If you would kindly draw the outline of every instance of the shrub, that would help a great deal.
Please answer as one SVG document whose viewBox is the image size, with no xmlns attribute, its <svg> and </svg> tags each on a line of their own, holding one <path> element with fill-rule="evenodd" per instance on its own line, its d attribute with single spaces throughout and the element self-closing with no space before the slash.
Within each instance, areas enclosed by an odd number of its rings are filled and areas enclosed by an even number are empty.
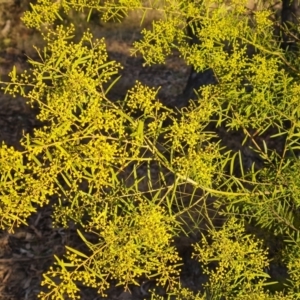
<svg viewBox="0 0 300 300">
<path fill-rule="evenodd" d="M 112 102 L 107 97 L 107 91 L 115 86 L 111 79 L 121 67 L 116 61 L 108 61 L 104 40 L 94 40 L 90 32 L 86 32 L 78 43 L 71 41 L 75 28 L 59 26 L 55 29 L 49 27 L 43 35 L 47 45 L 43 50 L 37 48 L 41 61 L 30 61 L 32 68 L 18 76 L 15 69 L 10 73 L 11 82 L 7 83 L 6 92 L 23 94 L 31 105 L 38 105 L 40 110 L 38 117 L 45 125 L 35 131 L 33 136 L 26 135 L 22 140 L 25 151 L 19 152 L 1 145 L 1 227 L 11 230 L 25 221 L 27 217 L 53 198 L 57 198 L 53 215 L 54 223 L 66 226 L 71 219 L 84 228 L 77 232 L 89 250 L 86 254 L 68 246 L 64 259 L 56 258 L 56 266 L 45 273 L 43 283 L 49 290 L 40 294 L 41 299 L 78 298 L 78 280 L 104 294 L 112 278 L 127 288 L 129 284 L 137 284 L 137 277 L 156 278 L 158 283 L 168 287 L 168 293 L 180 299 L 206 299 L 297 299 L 299 292 L 298 279 L 299 215 L 298 144 L 299 130 L 299 94 L 297 53 L 287 53 L 273 37 L 272 11 L 266 9 L 255 13 L 253 24 L 249 22 L 243 1 L 234 1 L 229 11 L 221 2 L 211 11 L 210 2 L 170 1 L 166 4 L 145 4 L 138 1 L 123 1 L 118 2 L 74 1 L 39 1 L 23 18 L 26 25 L 40 29 L 47 23 L 51 25 L 59 16 L 61 9 L 97 9 L 103 13 L 103 20 L 125 15 L 131 9 L 147 10 L 156 8 L 165 12 L 165 18 L 153 22 L 152 31 L 143 29 L 143 39 L 135 43 L 132 53 L 142 52 L 147 64 L 163 63 L 172 50 L 177 49 L 189 64 L 199 71 L 212 68 L 218 81 L 218 85 L 208 85 L 199 89 L 199 101 L 178 112 L 162 105 L 156 98 L 157 91 L 138 83 L 127 94 L 123 102 Z M 209 212 L 195 211 L 210 221 L 210 231 L 194 247 L 194 255 L 204 267 L 214 260 L 217 269 L 205 269 L 210 276 L 205 290 L 195 295 L 177 284 L 179 257 L 171 239 L 182 234 L 183 226 L 178 220 L 184 213 L 189 212 L 200 203 L 203 208 L 213 198 L 215 211 L 220 211 L 229 221 L 218 231 Z M 257 234 L 262 226 L 282 235 L 286 242 L 285 260 L 290 273 L 290 281 L 286 290 L 270 294 L 266 280 L 269 276 L 266 271 L 269 261 L 264 244 L 244 231 L 244 223 L 252 224 Z M 256 169 L 252 161 L 250 168 L 244 168 L 242 155 L 226 155 L 207 127 L 214 119 L 216 124 L 243 131 L 246 139 L 251 141 L 254 153 L 259 153 L 264 162 L 264 167 Z M 128 186 L 122 179 L 122 170 L 131 167 L 135 175 L 140 162 L 149 167 L 152 162 L 163 169 L 160 175 L 162 185 L 151 187 L 152 175 L 148 175 L 151 197 L 139 188 L 139 181 L 144 180 L 136 175 L 134 184 Z M 186 20 L 202 23 L 195 33 L 201 42 L 190 47 L 185 35 Z M 277 129 L 268 139 L 283 137 L 280 151 L 270 148 L 264 137 L 258 142 L 256 138 L 271 128 Z M 177 191 L 187 184 L 192 187 L 191 199 L 181 205 Z M 242 175 L 236 178 L 233 171 L 226 174 L 225 167 L 232 166 L 238 156 Z M 85 238 L 84 231 L 93 233 L 99 241 L 95 244 Z M 246 50 L 249 45 L 257 49 L 250 58 Z M 166 181 L 166 172 L 172 173 L 172 183 Z M 165 126 L 167 118 L 171 121 L 171 125 Z"/>
</svg>

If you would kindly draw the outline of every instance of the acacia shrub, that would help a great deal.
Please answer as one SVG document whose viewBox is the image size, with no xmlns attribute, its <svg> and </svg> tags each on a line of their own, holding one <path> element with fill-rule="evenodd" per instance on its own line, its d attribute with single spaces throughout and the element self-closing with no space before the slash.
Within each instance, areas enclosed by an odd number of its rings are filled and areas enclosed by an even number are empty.
<svg viewBox="0 0 300 300">
<path fill-rule="evenodd" d="M 157 196 L 150 200 L 135 185 L 129 189 L 120 182 L 118 174 L 128 165 L 135 160 L 148 162 L 149 158 L 140 156 L 141 151 L 148 150 L 153 154 L 152 161 L 157 161 L 170 169 L 170 164 L 162 154 L 158 153 L 156 145 L 163 122 L 172 112 L 155 99 L 157 92 L 138 83 L 127 95 L 124 103 L 113 103 L 106 98 L 107 90 L 103 87 L 121 66 L 115 62 L 107 62 L 107 55 L 103 40 L 92 40 L 91 34 L 86 32 L 79 43 L 67 42 L 74 31 L 74 27 L 66 28 L 60 26 L 55 30 L 50 29 L 44 37 L 48 46 L 42 51 L 37 49 L 41 58 L 40 62 L 30 61 L 32 68 L 20 75 L 16 74 L 15 69 L 10 73 L 11 82 L 7 83 L 6 92 L 13 94 L 20 93 L 33 105 L 38 105 L 40 112 L 37 117 L 45 126 L 35 130 L 34 136 L 27 135 L 21 142 L 25 150 L 21 153 L 4 145 L 1 149 L 3 153 L 1 162 L 3 166 L 2 189 L 2 226 L 11 230 L 16 226 L 26 222 L 26 218 L 40 206 L 48 204 L 51 198 L 59 199 L 54 206 L 53 220 L 55 225 L 67 226 L 69 220 L 73 220 L 85 229 L 99 237 L 99 243 L 94 245 L 87 241 L 82 233 L 77 231 L 90 250 L 89 256 L 69 247 L 64 261 L 57 257 L 57 266 L 45 274 L 44 284 L 49 287 L 49 292 L 40 293 L 42 298 L 52 298 L 65 297 L 76 298 L 79 290 L 76 284 L 80 281 L 89 286 L 97 287 L 100 293 L 105 293 L 111 279 L 115 278 L 126 287 L 130 284 L 138 284 L 137 279 L 143 276 L 148 278 L 157 277 L 160 284 L 175 285 L 178 274 L 179 257 L 171 239 L 179 233 L 180 227 L 171 209 L 172 205 Z M 206 174 L 203 178 L 203 183 L 209 183 L 212 176 L 212 161 L 215 156 L 210 149 L 199 163 Z M 197 117 L 199 131 L 206 124 L 211 109 L 208 105 L 201 116 L 191 115 L 191 119 Z M 169 128 L 169 138 L 180 148 L 180 137 L 176 136 L 173 131 L 182 125 L 173 123 L 174 129 Z M 134 118 L 137 108 L 143 112 L 140 118 Z M 192 142 L 205 138 L 205 133 Z M 172 193 L 172 186 L 168 186 L 168 194 Z M 24 90 L 24 86 L 30 86 L 29 92 Z M 60 276 L 59 284 L 53 279 Z"/>
<path fill-rule="evenodd" d="M 22 141 L 25 151 L 21 153 L 1 146 L 2 186 L 2 225 L 7 229 L 26 221 L 27 216 L 36 210 L 36 204 L 45 206 L 50 196 L 56 195 L 58 199 L 53 216 L 55 223 L 65 225 L 71 219 L 99 237 L 99 243 L 93 244 L 84 238 L 84 232 L 77 231 L 91 252 L 84 253 L 69 247 L 64 259 L 56 258 L 57 264 L 45 274 L 43 283 L 50 288 L 39 296 L 44 299 L 78 298 L 78 281 L 97 289 L 104 294 L 112 278 L 127 287 L 131 283 L 138 284 L 138 277 L 157 278 L 159 284 L 167 285 L 170 296 L 200 299 L 238 299 L 296 299 L 300 271 L 298 267 L 299 227 L 297 220 L 299 185 L 296 174 L 297 170 L 299 86 L 295 74 L 299 66 L 296 61 L 292 66 L 285 52 L 274 41 L 272 34 L 271 10 L 263 10 L 255 14 L 255 26 L 249 26 L 243 1 L 235 1 L 230 11 L 221 3 L 210 13 L 210 0 L 203 4 L 174 1 L 163 7 L 166 17 L 153 23 L 152 31 L 143 30 L 144 39 L 134 44 L 135 50 L 142 53 L 147 63 L 163 63 L 165 58 L 175 47 L 187 61 L 200 71 L 211 67 L 218 79 L 218 85 L 201 87 L 200 103 L 179 112 L 181 119 L 156 100 L 156 91 L 137 83 L 127 94 L 124 103 L 111 103 L 103 86 L 120 67 L 116 62 L 108 62 L 104 42 L 92 40 L 90 33 L 86 33 L 78 44 L 72 43 L 73 28 L 58 27 L 45 35 L 47 46 L 44 51 L 38 50 L 43 62 L 31 61 L 32 70 L 19 76 L 13 70 L 6 91 L 12 93 L 21 93 L 33 104 L 39 103 L 40 109 L 39 119 L 46 122 L 43 128 L 36 130 L 33 137 L 27 135 Z M 195 295 L 177 284 L 179 256 L 171 240 L 182 231 L 174 213 L 177 187 L 186 183 L 203 191 L 202 204 L 212 196 L 219 198 L 214 202 L 230 220 L 218 231 L 211 219 L 210 238 L 204 235 L 201 242 L 195 245 L 195 256 L 204 267 L 212 260 L 218 265 L 217 269 L 207 269 L 209 281 L 204 290 Z M 253 139 L 248 128 L 255 128 L 259 134 L 267 130 L 270 124 L 278 128 L 277 136 L 286 135 L 281 156 L 265 143 L 256 149 L 266 162 L 266 168 L 242 172 L 242 178 L 224 174 L 223 166 L 234 160 L 232 156 L 224 157 L 216 143 L 211 142 L 212 135 L 205 130 L 213 114 L 218 116 L 218 124 L 226 123 L 228 128 L 242 128 L 247 138 Z M 268 289 L 266 268 L 269 262 L 263 244 L 253 236 L 244 232 L 244 222 L 255 221 L 258 231 L 261 226 L 285 235 L 287 242 L 285 262 L 290 274 L 290 281 L 286 290 L 273 294 Z M 167 193 L 158 193 L 151 199 L 146 198 L 136 184 L 129 188 L 120 183 L 119 172 L 132 162 L 155 160 L 174 174 L 174 183 L 167 186 Z M 105 10 L 104 19 L 121 10 L 124 14 L 130 9 L 152 9 L 156 7 L 138 2 L 124 1 L 122 6 L 105 0 L 104 5 L 74 1 L 60 3 L 66 9 L 72 7 Z M 27 25 L 39 28 L 43 22 L 51 23 L 58 16 L 60 2 L 41 1 L 23 18 Z M 203 25 L 196 34 L 203 43 L 189 47 L 184 30 L 187 18 L 198 19 Z M 261 50 L 250 59 L 244 51 L 249 43 Z M 166 141 L 165 148 L 169 155 L 161 152 L 157 143 L 162 132 Z M 232 45 L 232 53 L 228 54 L 222 45 L 225 41 Z M 174 122 L 165 129 L 162 125 L 168 115 Z M 244 77 L 252 86 L 250 93 L 245 89 Z M 140 153 L 146 150 L 151 153 L 151 157 L 141 157 Z M 142 112 L 139 118 L 134 118 L 136 108 Z M 87 182 L 88 189 L 80 189 L 82 182 Z M 33 89 L 26 94 L 23 86 L 29 86 Z M 295 70 L 294 76 L 290 76 L 289 66 Z M 290 125 L 287 129 L 284 125 L 287 120 Z"/>
</svg>

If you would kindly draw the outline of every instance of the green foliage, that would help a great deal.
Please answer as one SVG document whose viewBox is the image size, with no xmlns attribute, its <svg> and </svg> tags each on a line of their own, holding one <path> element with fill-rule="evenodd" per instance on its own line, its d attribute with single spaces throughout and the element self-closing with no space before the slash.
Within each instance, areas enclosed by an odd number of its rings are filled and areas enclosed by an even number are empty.
<svg viewBox="0 0 300 300">
<path fill-rule="evenodd" d="M 28 99 L 28 103 L 41 109 L 38 117 L 45 126 L 22 138 L 23 152 L 19 152 L 3 144 L 0 149 L 1 182 L 0 187 L 1 203 L 0 208 L 1 228 L 10 230 L 26 222 L 26 218 L 55 198 L 53 224 L 67 226 L 71 219 L 84 229 L 77 232 L 89 250 L 85 252 L 69 247 L 64 259 L 56 257 L 56 265 L 45 274 L 43 283 L 49 290 L 40 294 L 41 299 L 78 298 L 78 283 L 97 288 L 104 295 L 112 279 L 127 288 L 131 284 L 137 284 L 140 278 L 155 278 L 159 284 L 167 287 L 168 297 L 174 296 L 178 299 L 299 299 L 299 198 L 300 184 L 298 176 L 299 164 L 299 61 L 282 50 L 273 36 L 272 10 L 266 9 L 255 13 L 250 22 L 245 10 L 245 1 L 232 1 L 229 9 L 223 1 L 188 1 L 168 0 L 159 5 L 156 1 L 146 4 L 141 1 L 60 1 L 40 0 L 23 18 L 25 25 L 39 29 L 49 25 L 43 36 L 47 45 L 44 49 L 36 49 L 41 61 L 30 61 L 32 68 L 20 75 L 13 70 L 5 91 L 13 95 L 19 93 Z M 71 8 L 77 10 L 97 10 L 103 13 L 103 21 L 121 18 L 131 9 L 151 10 L 156 8 L 164 12 L 164 18 L 153 22 L 152 30 L 143 30 L 143 39 L 135 43 L 132 53 L 141 53 L 147 64 L 163 63 L 167 55 L 177 48 L 185 60 L 199 71 L 212 68 L 219 85 L 200 87 L 199 102 L 177 113 L 163 106 L 156 98 L 157 91 L 138 83 L 127 94 L 124 101 L 112 102 L 107 97 L 108 90 L 115 87 L 111 76 L 118 74 L 121 65 L 108 59 L 104 40 L 95 40 L 90 32 L 86 32 L 77 44 L 73 40 L 75 27 L 50 29 L 54 21 L 60 17 L 61 8 L 67 13 Z M 172 241 L 173 237 L 180 236 L 192 222 L 199 231 L 203 216 L 210 226 L 209 235 L 202 234 L 202 240 L 194 246 L 194 255 L 210 278 L 204 289 L 197 295 L 177 284 L 179 273 L 180 260 Z M 290 280 L 285 290 L 272 294 L 268 289 L 266 268 L 270 262 L 262 242 L 244 231 L 244 221 L 254 224 L 257 232 L 263 227 L 283 236 L 286 244 L 284 261 L 289 271 Z M 244 143 L 251 142 L 252 148 L 246 150 L 258 153 L 264 162 L 264 168 L 256 169 L 254 165 L 245 166 L 241 155 L 225 154 L 214 134 L 206 131 L 207 125 L 212 121 L 229 129 L 239 129 L 245 133 Z M 215 216 L 219 210 L 228 220 L 221 229 L 214 228 L 214 220 L 205 208 L 213 195 Z M 276 128 L 275 133 L 267 138 L 270 142 L 278 137 L 283 149 L 269 149 L 265 140 L 257 143 L 254 136 L 259 136 L 271 128 Z M 190 47 L 185 35 L 186 20 L 202 26 L 192 28 L 201 42 Z M 188 185 L 192 188 L 187 201 L 177 193 Z M 234 161 L 239 156 L 241 179 L 234 176 Z M 97 243 L 87 240 L 85 232 L 97 237 Z M 152 164 L 157 166 L 157 178 L 149 171 Z M 147 166 L 147 173 L 139 176 L 139 166 Z M 149 190 L 140 188 L 146 179 Z M 128 184 L 128 177 L 134 178 L 134 184 Z M 185 214 L 191 219 L 183 225 Z M 164 125 L 167 119 L 172 120 L 171 125 Z M 225 172 L 229 164 L 232 172 Z M 167 174 L 171 174 L 172 180 L 170 184 Z M 153 299 L 160 298 L 153 293 Z"/>
<path fill-rule="evenodd" d="M 172 286 L 178 275 L 178 255 L 171 244 L 172 238 L 178 234 L 179 228 L 175 221 L 175 216 L 167 216 L 162 207 L 164 206 L 171 212 L 172 203 L 165 204 L 162 199 L 156 197 L 150 203 L 136 186 L 126 190 L 119 178 L 121 170 L 135 160 L 148 162 L 148 157 L 139 157 L 142 149 L 152 152 L 154 156 L 152 160 L 162 164 L 166 167 L 171 167 L 171 163 L 158 153 L 155 146 L 164 120 L 173 113 L 156 100 L 156 91 L 138 83 L 128 94 L 124 103 L 113 103 L 106 98 L 107 91 L 104 86 L 120 67 L 116 62 L 108 62 L 103 40 L 92 40 L 91 33 L 86 33 L 78 44 L 67 42 L 72 36 L 74 28 L 58 27 L 55 31 L 51 30 L 44 37 L 48 45 L 43 51 L 37 50 L 41 58 L 41 62 L 31 61 L 32 69 L 18 76 L 13 70 L 10 75 L 12 79 L 5 90 L 13 94 L 20 92 L 27 98 L 30 104 L 39 106 L 40 110 L 38 117 L 45 125 L 40 129 L 35 130 L 34 137 L 28 135 L 21 141 L 25 149 L 22 153 L 3 146 L 1 149 L 8 158 L 3 169 L 2 194 L 8 193 L 10 185 L 13 192 L 7 194 L 8 201 L 2 203 L 2 228 L 17 226 L 28 216 L 38 208 L 34 204 L 45 205 L 51 196 L 59 199 L 54 206 L 53 223 L 67 226 L 70 218 L 99 237 L 99 244 L 91 244 L 81 236 L 91 251 L 89 256 L 71 248 L 63 261 L 57 257 L 57 268 L 50 270 L 45 276 L 44 284 L 49 287 L 50 292 L 40 294 L 43 299 L 53 299 L 62 298 L 66 295 L 72 298 L 77 297 L 78 289 L 76 282 L 82 280 L 87 286 L 97 286 L 100 293 L 104 293 L 113 277 L 126 286 L 133 283 L 137 284 L 136 278 L 143 276 L 159 278 L 158 283 Z M 203 183 L 211 184 L 213 151 L 203 148 L 204 154 L 198 165 L 203 165 Z M 166 132 L 170 141 L 178 144 L 179 137 L 173 132 L 178 129 L 185 131 L 183 122 L 174 120 L 174 126 Z M 194 130 L 198 132 L 205 127 L 210 116 L 203 116 L 197 121 L 201 122 Z M 137 109 L 144 113 L 138 120 L 134 118 Z M 196 139 L 200 143 L 202 139 L 207 143 L 208 137 L 204 134 Z M 22 87 L 26 85 L 32 88 L 27 94 Z M 58 284 L 52 278 L 60 277 L 62 281 Z M 88 185 L 88 191 L 79 188 L 84 184 Z M 189 145 L 196 150 L 196 142 Z M 195 114 L 191 113 L 190 118 L 196 118 Z M 181 170 L 182 176 L 186 176 L 185 171 Z M 25 209 L 24 204 L 31 205 Z"/>
<path fill-rule="evenodd" d="M 107 205 L 105 209 L 99 210 L 95 208 L 98 212 L 94 215 L 89 223 L 86 227 L 87 231 L 92 231 L 99 239 L 99 243 L 94 244 L 86 240 L 80 231 L 79 234 L 92 253 L 88 256 L 75 249 L 67 247 L 67 253 L 65 258 L 68 262 L 63 261 L 56 257 L 57 263 L 57 267 L 54 271 L 53 267 L 46 273 L 42 285 L 52 286 L 51 293 L 41 293 L 39 297 L 53 299 L 63 298 L 67 294 L 71 299 L 76 299 L 78 290 L 75 283 L 82 282 L 84 285 L 97 288 L 99 293 L 103 294 L 109 286 L 108 279 L 113 278 L 118 280 L 118 283 L 124 285 L 126 289 L 128 284 L 138 284 L 135 279 L 145 275 L 149 278 L 159 276 L 159 284 L 163 285 L 170 284 L 174 284 L 175 279 L 179 273 L 177 269 L 179 258 L 174 247 L 169 245 L 174 233 L 175 222 L 174 217 L 166 215 L 163 209 L 148 201 L 141 199 L 139 205 L 134 206 L 131 198 L 129 203 L 123 203 L 125 207 L 121 208 L 127 211 L 118 217 L 113 210 L 110 210 Z M 58 276 L 62 279 L 58 286 L 51 278 Z M 155 269 L 156 274 L 152 274 Z"/>
<path fill-rule="evenodd" d="M 205 266 L 204 270 L 209 276 L 209 281 L 206 285 L 209 293 L 213 298 L 220 294 L 228 299 L 244 299 L 245 295 L 257 295 L 262 293 L 267 275 L 263 270 L 268 266 L 267 251 L 262 248 L 262 241 L 256 241 L 249 235 L 245 235 L 243 224 L 238 224 L 235 219 L 230 219 L 224 227 L 220 231 L 211 230 L 208 238 L 212 238 L 212 244 L 208 243 L 207 237 L 203 237 L 201 244 L 194 245 L 195 251 L 195 257 Z M 214 262 L 219 262 L 215 270 L 210 270 L 207 266 Z"/>
<path fill-rule="evenodd" d="M 71 0 L 69 1 L 65 0 L 61 1 L 43 0 L 39 0 L 37 4 L 31 5 L 32 11 L 26 11 L 22 19 L 27 27 L 41 29 L 46 24 L 53 24 L 56 19 L 62 20 L 61 11 L 68 13 L 72 9 L 78 11 L 89 10 L 88 21 L 93 10 L 95 10 L 103 13 L 101 18 L 105 23 L 111 19 L 117 21 L 121 21 L 128 13 L 128 11 L 136 9 L 142 9 L 145 15 L 147 10 L 158 8 L 157 1 L 150 2 L 150 7 L 145 7 L 142 0 L 117 1 L 81 0 Z"/>
</svg>

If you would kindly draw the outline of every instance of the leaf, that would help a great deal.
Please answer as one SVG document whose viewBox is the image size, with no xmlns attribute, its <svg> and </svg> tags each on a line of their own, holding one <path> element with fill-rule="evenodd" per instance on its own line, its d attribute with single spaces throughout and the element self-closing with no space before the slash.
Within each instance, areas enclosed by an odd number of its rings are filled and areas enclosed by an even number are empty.
<svg viewBox="0 0 300 300">
<path fill-rule="evenodd" d="M 108 93 L 111 89 L 122 76 L 121 75 L 119 76 L 109 85 L 107 89 L 106 89 L 104 94 L 107 95 Z"/>
<path fill-rule="evenodd" d="M 264 139 L 263 142 L 264 153 L 267 154 L 268 152 L 267 144 L 266 143 Z"/>
<path fill-rule="evenodd" d="M 66 58 L 66 50 L 62 52 L 61 52 L 59 57 L 56 62 L 55 65 L 56 68 L 59 68 L 60 66 L 61 61 Z"/>
<path fill-rule="evenodd" d="M 55 15 L 61 20 L 59 21 L 64 21 L 64 20 L 56 10 Z"/>
<path fill-rule="evenodd" d="M 62 270 L 67 272 L 67 271 L 64 264 L 63 260 L 60 260 L 58 256 L 54 255 L 54 257 L 57 263 L 62 269 Z"/>
<path fill-rule="evenodd" d="M 65 190 L 57 178 L 54 178 L 54 181 L 63 193 L 66 197 L 67 195 L 66 190 Z"/>
<path fill-rule="evenodd" d="M 85 64 L 88 60 L 88 59 L 92 58 L 92 55 L 86 55 L 88 56 L 81 57 L 77 60 L 73 62 L 72 67 L 72 69 L 75 69 L 78 65 Z"/>
<path fill-rule="evenodd" d="M 43 165 L 34 154 L 31 154 L 30 157 L 39 167 L 42 167 Z"/>
<path fill-rule="evenodd" d="M 93 8 L 90 8 L 87 18 L 87 22 L 89 22 L 93 11 Z"/>
<path fill-rule="evenodd" d="M 86 240 L 86 239 L 83 234 L 78 230 L 80 229 L 77 229 L 77 232 L 80 237 L 89 248 L 93 251 L 94 251 L 94 249 L 93 244 Z M 107 207 L 108 207 L 106 203 L 105 211 L 103 213 L 106 217 L 107 213 Z M 86 258 L 88 258 L 87 256 Z"/>
<path fill-rule="evenodd" d="M 77 266 L 72 263 L 69 263 L 62 261 L 61 260 L 62 265 L 66 268 L 70 267 L 71 268 Z"/>
<path fill-rule="evenodd" d="M 137 136 L 140 142 L 142 142 L 144 139 L 144 121 L 140 120 L 139 119 L 137 131 Z"/>
<path fill-rule="evenodd" d="M 72 185 L 70 181 L 70 177 L 69 179 L 68 176 L 69 178 L 68 173 L 64 172 L 61 172 L 60 174 L 63 178 L 66 184 L 70 187 L 72 187 Z"/>
<path fill-rule="evenodd" d="M 239 160 L 240 168 L 242 176 L 242 177 L 246 176 L 244 174 L 244 169 L 242 156 L 241 151 L 238 152 L 239 156 Z"/>
<path fill-rule="evenodd" d="M 69 153 L 59 144 L 57 144 L 59 143 L 55 144 L 56 148 L 60 150 L 63 154 L 64 155 L 67 157 L 69 157 Z"/>
<path fill-rule="evenodd" d="M 17 79 L 16 70 L 16 66 L 14 65 L 12 70 L 10 74 L 11 76 L 12 82 L 15 82 Z"/>
<path fill-rule="evenodd" d="M 46 150 L 46 156 L 48 157 L 49 161 L 53 161 L 53 158 L 48 148 Z"/>
<path fill-rule="evenodd" d="M 234 173 L 234 168 L 235 158 L 238 154 L 240 152 L 236 152 L 236 154 L 235 152 L 231 159 L 230 164 L 230 174 L 233 175 Z"/>
<path fill-rule="evenodd" d="M 64 246 L 66 247 L 66 249 L 75 254 L 86 259 L 88 259 L 90 258 L 81 252 L 75 249 L 68 246 Z M 77 231 L 81 238 L 83 237 L 83 236 L 78 229 Z M 85 241 L 87 241 L 84 238 L 82 239 Z"/>
</svg>

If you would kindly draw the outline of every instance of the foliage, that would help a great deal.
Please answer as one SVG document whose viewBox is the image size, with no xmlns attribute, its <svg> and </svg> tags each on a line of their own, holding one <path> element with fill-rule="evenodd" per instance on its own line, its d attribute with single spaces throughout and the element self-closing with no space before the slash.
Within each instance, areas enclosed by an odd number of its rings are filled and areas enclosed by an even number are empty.
<svg viewBox="0 0 300 300">
<path fill-rule="evenodd" d="M 151 202 L 134 186 L 127 189 L 122 185 L 120 172 L 134 160 L 149 162 L 149 158 L 139 156 L 143 149 L 151 152 L 155 156 L 150 160 L 159 162 L 168 168 L 171 164 L 157 150 L 155 146 L 164 120 L 173 113 L 155 99 L 157 91 L 143 86 L 139 82 L 127 95 L 124 103 L 114 103 L 105 98 L 109 88 L 103 88 L 120 67 L 116 62 L 108 62 L 103 40 L 94 40 L 88 31 L 78 44 L 69 41 L 74 31 L 74 27 L 64 28 L 60 26 L 55 30 L 50 29 L 44 37 L 49 46 L 42 51 L 37 49 L 42 62 L 31 61 L 32 69 L 20 75 L 11 72 L 11 82 L 7 84 L 6 91 L 12 94 L 20 93 L 26 97 L 31 105 L 38 104 L 40 111 L 38 117 L 45 126 L 36 130 L 33 137 L 28 135 L 22 141 L 25 150 L 21 153 L 3 145 L 3 161 L 2 195 L 7 197 L 8 201 L 2 201 L 2 228 L 18 226 L 28 216 L 37 209 L 36 204 L 41 205 L 49 204 L 49 199 L 56 199 L 53 216 L 54 224 L 67 226 L 70 219 L 82 225 L 86 231 L 90 231 L 99 237 L 99 243 L 93 244 L 84 239 L 84 234 L 79 234 L 90 249 L 89 256 L 69 247 L 64 261 L 57 257 L 57 266 L 45 274 L 44 284 L 49 287 L 50 292 L 41 294 L 42 298 L 58 299 L 67 296 L 77 298 L 78 288 L 75 284 L 82 280 L 87 285 L 98 288 L 100 293 L 104 293 L 112 279 L 117 279 L 120 285 L 137 284 L 138 277 L 159 278 L 159 284 L 172 286 L 178 275 L 179 257 L 171 243 L 173 237 L 178 234 L 179 226 L 174 216 L 170 215 L 172 203 L 166 204 L 159 198 L 154 198 Z M 212 182 L 212 162 L 215 157 L 207 152 L 199 162 L 203 167 L 203 182 Z M 194 130 L 201 133 L 210 116 L 206 115 Z M 166 132 L 170 140 L 177 144 L 179 139 L 170 128 Z M 184 126 L 182 122 L 176 123 L 174 115 L 174 131 Z M 144 113 L 140 118 L 134 119 L 137 109 Z M 204 134 L 196 139 L 205 141 L 208 137 Z M 61 278 L 61 282 L 57 285 L 55 277 Z M 31 88 L 29 92 L 25 92 L 25 85 Z M 80 188 L 87 184 L 88 190 Z"/>
<path fill-rule="evenodd" d="M 244 234 L 244 228 L 243 224 L 238 224 L 235 219 L 230 219 L 226 225 L 221 230 L 217 231 L 211 230 L 208 237 L 203 237 L 201 244 L 195 244 L 195 256 L 205 267 L 204 272 L 209 274 L 209 282 L 206 284 L 211 296 L 222 295 L 229 299 L 242 299 L 247 295 L 251 294 L 256 295 L 262 293 L 265 280 L 268 275 L 262 271 L 268 266 L 267 257 L 267 251 L 262 248 L 262 241 L 254 241 L 253 237 Z M 208 269 L 208 265 L 218 261 L 218 266 L 213 270 Z M 212 238 L 212 243 L 209 245 L 207 238 Z M 252 284 L 257 280 L 256 284 Z"/>
<path fill-rule="evenodd" d="M 219 84 L 199 88 L 199 103 L 193 103 L 184 110 L 177 112 L 162 105 L 156 98 L 157 91 L 138 83 L 126 95 L 124 101 L 112 102 L 106 97 L 116 80 L 111 80 L 121 67 L 116 61 L 108 61 L 104 40 L 94 40 L 90 32 L 86 32 L 78 43 L 73 42 L 74 26 L 50 28 L 43 35 L 47 45 L 45 49 L 36 49 L 41 61 L 30 61 L 32 68 L 19 76 L 14 69 L 10 74 L 11 82 L 7 83 L 6 92 L 23 95 L 32 106 L 38 105 L 40 112 L 38 116 L 44 126 L 21 140 L 25 151 L 19 152 L 3 144 L 0 149 L 1 181 L 1 227 L 9 230 L 26 222 L 26 218 L 41 206 L 54 202 L 53 224 L 67 226 L 71 219 L 84 229 L 78 233 L 88 249 L 85 253 L 70 247 L 64 258 L 56 258 L 56 266 L 45 273 L 43 283 L 49 290 L 40 294 L 41 299 L 78 298 L 78 282 L 97 288 L 103 295 L 113 279 L 128 288 L 130 284 L 138 284 L 141 278 L 155 278 L 158 283 L 166 287 L 170 297 L 174 296 L 180 299 L 299 299 L 299 181 L 298 177 L 299 163 L 299 62 L 294 54 L 287 53 L 273 35 L 272 10 L 266 9 L 255 13 L 250 22 L 245 9 L 245 1 L 232 1 L 229 8 L 221 1 L 201 1 L 170 0 L 160 3 L 153 1 L 146 4 L 141 1 L 60 1 L 40 0 L 23 18 L 26 25 L 42 31 L 60 17 L 61 10 L 99 10 L 104 21 L 126 15 L 130 9 L 152 10 L 157 8 L 165 13 L 164 19 L 154 21 L 152 30 L 143 30 L 143 39 L 135 43 L 131 54 L 142 53 L 147 64 L 163 63 L 167 55 L 177 48 L 185 60 L 200 72 L 211 67 Z M 210 202 L 214 195 L 214 211 L 229 219 L 221 229 L 217 229 L 209 213 L 195 210 L 197 214 L 209 220 L 210 229 L 194 247 L 195 255 L 210 278 L 204 289 L 196 295 L 178 284 L 180 259 L 171 240 L 185 231 L 179 217 L 187 213 L 192 218 L 191 210 Z M 262 226 L 285 238 L 285 262 L 290 274 L 290 280 L 285 290 L 272 294 L 268 289 L 266 268 L 270 262 L 262 241 L 244 231 L 244 222 L 254 224 L 257 234 Z M 238 155 L 241 171 L 241 178 L 235 177 L 234 165 L 237 155 L 224 153 L 215 135 L 205 129 L 211 121 L 230 130 L 243 130 L 245 137 L 244 143 L 253 145 L 247 151 L 258 154 L 264 162 L 264 167 L 256 169 L 255 162 L 246 167 L 242 155 Z M 187 19 L 200 42 L 190 46 L 185 33 Z M 270 147 L 264 138 L 260 142 L 255 138 L 273 128 L 268 140 L 281 143 L 280 149 Z M 153 164 L 157 166 L 156 179 L 150 171 L 139 177 L 137 168 L 143 164 L 149 170 Z M 187 185 L 191 186 L 190 199 L 185 203 L 177 192 Z M 93 233 L 98 242 L 90 242 L 84 233 Z M 140 189 L 143 180 L 148 180 L 149 191 Z M 202 221 L 189 220 L 199 229 Z M 134 177 L 134 184 L 128 184 L 128 177 Z M 167 173 L 172 174 L 170 184 Z M 201 189 L 202 197 L 196 196 Z M 226 171 L 229 164 L 231 172 Z"/>
<path fill-rule="evenodd" d="M 57 269 L 51 268 L 44 276 L 43 284 L 53 288 L 50 293 L 41 293 L 39 297 L 54 299 L 62 298 L 67 294 L 70 298 L 75 299 L 78 291 L 76 284 L 81 281 L 84 285 L 97 288 L 99 293 L 103 294 L 109 286 L 108 279 L 113 278 L 118 280 L 118 283 L 123 285 L 127 288 L 129 283 L 139 284 L 135 279 L 143 275 L 149 278 L 160 275 L 159 284 L 164 285 L 167 283 L 171 284 L 178 275 L 177 264 L 179 258 L 174 247 L 170 246 L 170 242 L 175 221 L 173 216 L 167 216 L 163 209 L 152 203 L 141 200 L 137 207 L 130 200 L 125 207 L 125 214 L 118 216 L 106 206 L 106 208 L 98 211 L 86 227 L 87 231 L 91 231 L 98 236 L 99 242 L 95 244 L 86 240 L 80 231 L 79 234 L 85 243 L 89 248 L 91 254 L 88 256 L 75 249 L 67 247 L 67 253 L 65 257 L 68 262 L 63 261 L 56 257 L 57 263 Z M 59 276 L 61 279 L 59 286 L 50 278 Z M 155 276 L 153 273 L 154 269 L 156 272 Z"/>
</svg>

